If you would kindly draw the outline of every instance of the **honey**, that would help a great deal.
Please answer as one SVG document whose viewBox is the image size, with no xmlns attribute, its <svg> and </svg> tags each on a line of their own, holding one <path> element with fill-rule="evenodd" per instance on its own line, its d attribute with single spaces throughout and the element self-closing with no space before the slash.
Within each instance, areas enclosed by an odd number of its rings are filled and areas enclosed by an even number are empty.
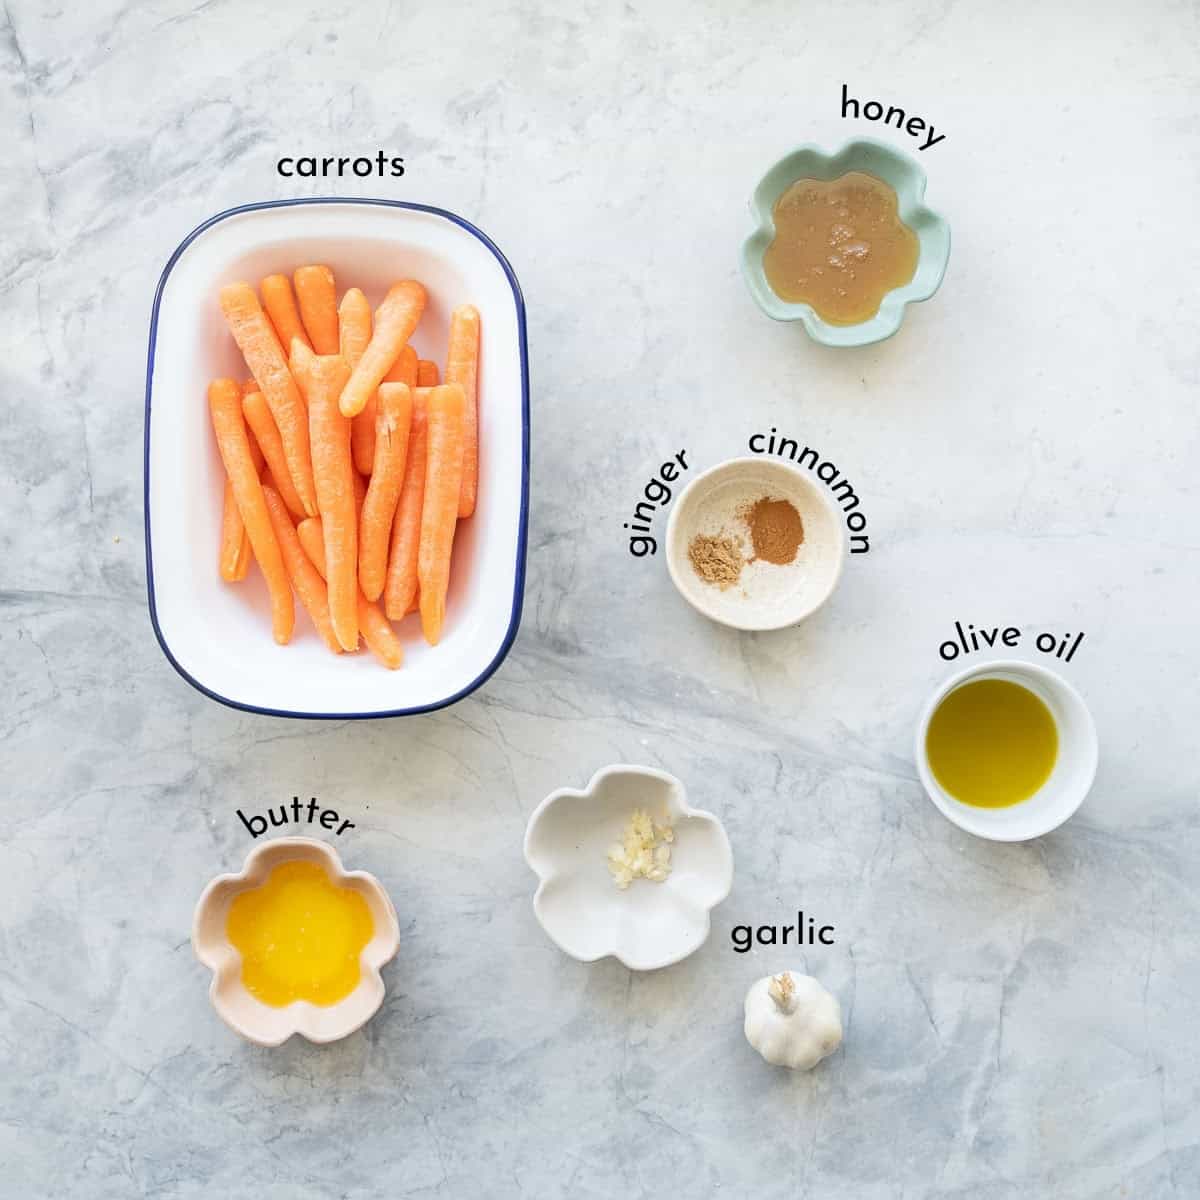
<svg viewBox="0 0 1200 1200">
<path fill-rule="evenodd" d="M 947 694 L 933 714 L 926 735 L 926 752 L 931 771 L 943 789 L 960 802 L 978 807 L 999 808 L 1023 802 L 1033 796 L 1050 777 L 1058 755 L 1058 734 L 1054 716 L 1040 697 L 1022 685 L 1003 679 L 985 678 L 963 684 Z"/>
<path fill-rule="evenodd" d="M 830 181 L 803 179 L 796 181 L 780 197 L 773 210 L 775 236 L 764 252 L 763 266 L 769 286 L 784 301 L 809 304 L 824 321 L 836 325 L 856 325 L 875 316 L 886 293 L 913 280 L 919 255 L 919 242 L 915 233 L 899 218 L 897 194 L 888 184 L 866 173 L 854 171 Z"/>
<path fill-rule="evenodd" d="M 247 990 L 265 1004 L 282 1007 L 299 999 L 327 1007 L 353 992 L 360 979 L 360 953 L 374 935 L 372 918 L 364 897 L 354 889 L 336 886 L 319 863 L 297 860 L 278 864 L 262 886 L 235 895 L 230 908 L 226 930 L 229 941 L 242 955 L 242 981 Z"/>
</svg>

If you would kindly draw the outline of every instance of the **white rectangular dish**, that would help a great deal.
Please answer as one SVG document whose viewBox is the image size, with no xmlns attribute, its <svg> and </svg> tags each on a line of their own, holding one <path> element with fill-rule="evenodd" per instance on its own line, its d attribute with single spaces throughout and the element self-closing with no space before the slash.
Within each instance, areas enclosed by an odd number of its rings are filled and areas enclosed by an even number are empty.
<svg viewBox="0 0 1200 1200">
<path fill-rule="evenodd" d="M 192 232 L 172 255 L 160 280 L 151 320 L 146 392 L 145 459 L 145 525 L 149 606 L 156 637 L 173 666 L 202 693 L 233 707 L 271 715 L 335 719 L 393 716 L 428 711 L 457 701 L 483 683 L 503 660 L 518 630 L 523 594 L 528 506 L 529 444 L 528 374 L 524 306 L 517 279 L 497 247 L 469 222 L 442 210 L 390 200 L 302 199 L 248 205 L 216 215 Z M 239 585 L 222 582 L 217 566 L 224 475 L 209 421 L 205 387 L 215 377 L 242 379 L 249 373 L 222 319 L 216 296 L 225 283 L 290 272 L 308 262 L 331 266 L 340 291 L 358 285 L 376 306 L 392 283 L 409 276 L 425 283 L 430 301 L 412 341 L 420 356 L 444 363 L 450 312 L 460 303 L 473 303 L 481 313 L 479 388 L 479 497 L 475 515 L 458 526 L 444 633 L 436 648 L 424 643 L 415 613 L 394 625 L 406 651 L 401 669 L 386 671 L 370 654 L 332 656 L 300 609 L 291 645 L 273 643 L 266 587 L 256 567 Z"/>
</svg>

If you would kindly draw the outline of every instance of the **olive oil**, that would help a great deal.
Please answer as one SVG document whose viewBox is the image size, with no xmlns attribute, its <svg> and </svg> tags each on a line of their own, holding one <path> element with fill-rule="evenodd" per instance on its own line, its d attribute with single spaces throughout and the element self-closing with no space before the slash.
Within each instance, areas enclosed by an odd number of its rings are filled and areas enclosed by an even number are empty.
<svg viewBox="0 0 1200 1200">
<path fill-rule="evenodd" d="M 1049 778 L 1058 756 L 1058 733 L 1054 717 L 1040 697 L 1022 685 L 1002 679 L 981 679 L 965 683 L 949 693 L 935 710 L 926 735 L 926 752 L 931 770 L 942 788 L 960 802 L 978 807 L 995 808 L 1016 805 L 1034 795 Z"/>
</svg>

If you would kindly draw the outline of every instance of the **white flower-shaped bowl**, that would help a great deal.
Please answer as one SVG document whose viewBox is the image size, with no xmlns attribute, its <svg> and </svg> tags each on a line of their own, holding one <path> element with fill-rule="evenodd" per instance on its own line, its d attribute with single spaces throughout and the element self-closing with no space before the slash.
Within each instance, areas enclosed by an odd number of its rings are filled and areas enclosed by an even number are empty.
<svg viewBox="0 0 1200 1200">
<path fill-rule="evenodd" d="M 193 948 L 200 962 L 213 972 L 209 996 L 218 1015 L 241 1036 L 261 1046 L 276 1047 L 297 1033 L 315 1044 L 339 1040 L 363 1026 L 382 1005 L 385 989 L 380 970 L 398 952 L 399 928 L 396 913 L 385 890 L 375 877 L 362 871 L 346 872 L 336 851 L 326 843 L 313 839 L 296 837 L 271 840 L 252 849 L 239 873 L 218 876 L 207 885 L 196 906 L 192 935 Z M 301 1000 L 277 1008 L 255 998 L 242 984 L 240 955 L 227 939 L 226 928 L 230 907 L 236 895 L 263 885 L 276 865 L 299 860 L 318 863 L 336 885 L 362 894 L 371 915 L 374 934 L 360 955 L 361 972 L 359 985 L 337 1004 L 322 1006 Z"/>
<path fill-rule="evenodd" d="M 764 313 L 777 321 L 801 321 L 810 337 L 824 345 L 843 347 L 860 346 L 884 340 L 898 331 L 908 304 L 928 299 L 938 288 L 946 271 L 950 250 L 950 227 L 943 218 L 923 203 L 927 177 L 915 161 L 884 143 L 866 138 L 845 143 L 835 154 L 826 154 L 814 145 L 800 146 L 776 162 L 760 180 L 749 206 L 757 227 L 742 245 L 742 271 L 752 296 Z M 862 171 L 884 181 L 896 191 L 900 219 L 919 237 L 919 258 L 912 281 L 886 294 L 874 318 L 846 327 L 825 322 L 810 305 L 785 301 L 776 294 L 767 280 L 763 262 L 765 251 L 775 237 L 773 210 L 782 193 L 799 179 L 833 180 L 851 171 Z"/>
<path fill-rule="evenodd" d="M 689 807 L 682 783 L 668 773 L 640 766 L 619 764 L 600 769 L 582 791 L 565 787 L 550 794 L 530 816 L 524 843 L 525 859 L 540 881 L 532 904 L 538 920 L 551 940 L 568 955 L 587 963 L 611 955 L 633 970 L 653 970 L 679 962 L 701 946 L 710 932 L 710 911 L 730 894 L 733 876 L 732 854 L 727 834 L 715 815 Z M 607 867 L 607 851 L 621 836 L 634 808 L 645 808 L 658 823 L 666 814 L 675 831 L 669 876 L 662 883 L 636 878 L 626 890 L 618 889 Z"/>
</svg>

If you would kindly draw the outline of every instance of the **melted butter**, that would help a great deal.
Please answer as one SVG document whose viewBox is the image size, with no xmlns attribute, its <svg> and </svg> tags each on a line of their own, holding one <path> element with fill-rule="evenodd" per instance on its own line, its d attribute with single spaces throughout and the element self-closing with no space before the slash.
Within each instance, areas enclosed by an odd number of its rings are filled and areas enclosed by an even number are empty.
<svg viewBox="0 0 1200 1200">
<path fill-rule="evenodd" d="M 1058 737 L 1055 719 L 1046 704 L 1028 688 L 1003 679 L 983 679 L 966 683 L 949 693 L 934 712 L 926 736 L 926 750 L 931 770 L 943 789 L 962 803 L 982 807 L 1006 807 L 1031 798 L 1049 778 L 1057 759 Z"/>
<path fill-rule="evenodd" d="M 771 289 L 784 301 L 809 304 L 823 320 L 836 325 L 856 325 L 876 315 L 885 293 L 912 281 L 919 255 L 919 242 L 914 232 L 899 218 L 896 192 L 886 183 L 864 172 L 850 172 L 832 181 L 799 179 L 780 196 L 773 211 L 776 234 L 764 253 L 764 270 Z"/>
<path fill-rule="evenodd" d="M 300 999 L 324 1006 L 334 1004 L 354 990 L 360 979 L 360 953 L 373 936 L 373 922 L 364 897 L 356 891 L 336 886 L 318 863 L 298 860 L 276 865 L 262 886 L 234 896 L 225 928 L 230 942 L 242 955 L 242 981 L 249 992 L 268 1005 L 283 1006 Z"/>
</svg>

